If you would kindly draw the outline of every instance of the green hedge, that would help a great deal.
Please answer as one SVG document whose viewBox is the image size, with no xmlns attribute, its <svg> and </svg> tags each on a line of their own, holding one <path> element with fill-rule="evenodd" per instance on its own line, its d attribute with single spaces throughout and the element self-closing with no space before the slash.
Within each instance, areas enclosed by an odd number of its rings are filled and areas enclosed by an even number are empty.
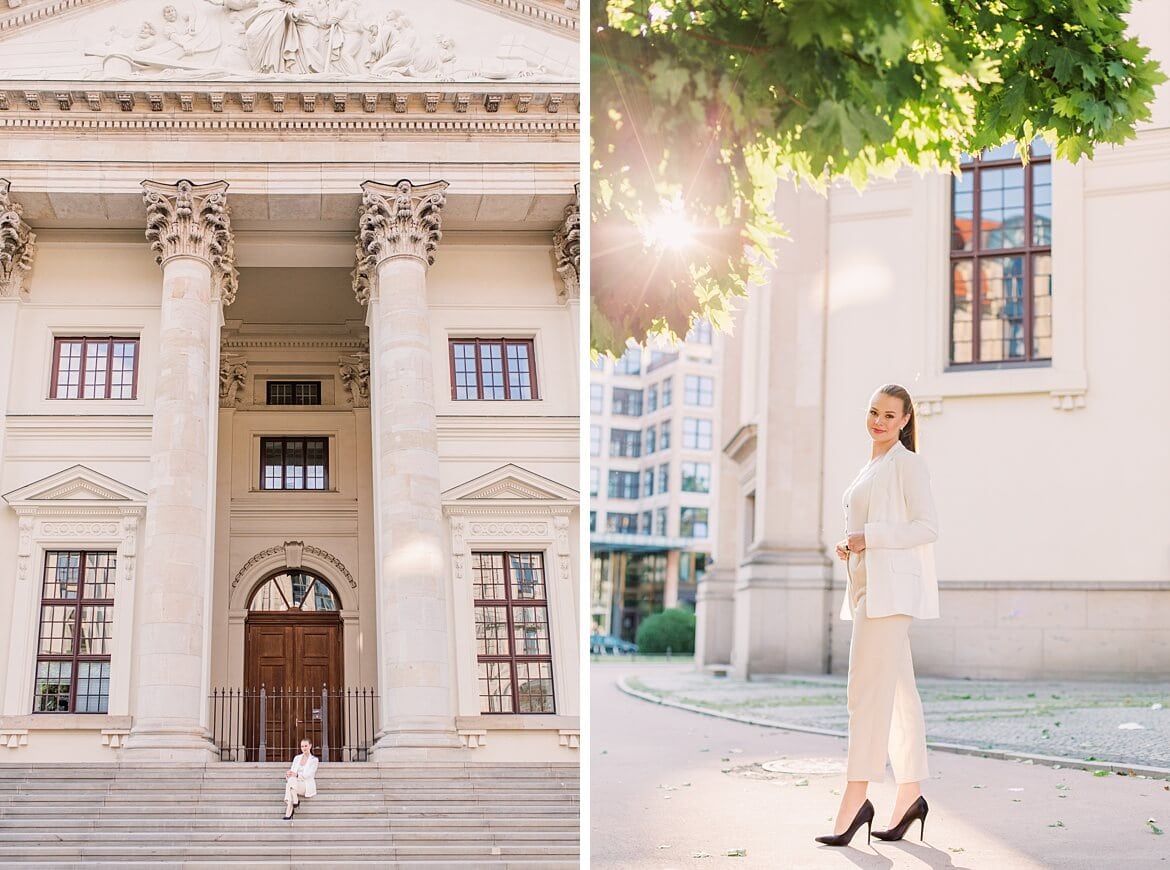
<svg viewBox="0 0 1170 870">
<path fill-rule="evenodd" d="M 669 649 L 672 653 L 689 654 L 694 652 L 696 625 L 695 615 L 689 611 L 678 609 L 667 609 L 644 620 L 637 629 L 636 640 L 640 653 L 665 653 Z"/>
</svg>

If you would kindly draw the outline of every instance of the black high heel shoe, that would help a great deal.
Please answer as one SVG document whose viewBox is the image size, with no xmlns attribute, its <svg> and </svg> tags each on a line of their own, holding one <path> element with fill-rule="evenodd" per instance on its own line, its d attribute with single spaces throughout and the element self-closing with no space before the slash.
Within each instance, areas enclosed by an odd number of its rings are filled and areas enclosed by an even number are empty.
<svg viewBox="0 0 1170 870">
<path fill-rule="evenodd" d="M 901 840 L 909 828 L 915 820 L 920 820 L 921 824 L 920 831 L 920 841 L 924 840 L 924 831 L 925 819 L 929 810 L 928 805 L 924 798 L 920 795 L 916 800 L 907 810 L 897 825 L 885 831 L 874 831 L 873 835 L 884 841 L 894 841 Z"/>
<path fill-rule="evenodd" d="M 860 808 L 847 830 L 841 834 L 816 836 L 816 841 L 831 846 L 847 846 L 856 832 L 863 824 L 867 825 L 867 846 L 869 843 L 872 830 L 872 821 L 874 817 L 874 808 L 871 802 L 867 799 Z"/>
</svg>

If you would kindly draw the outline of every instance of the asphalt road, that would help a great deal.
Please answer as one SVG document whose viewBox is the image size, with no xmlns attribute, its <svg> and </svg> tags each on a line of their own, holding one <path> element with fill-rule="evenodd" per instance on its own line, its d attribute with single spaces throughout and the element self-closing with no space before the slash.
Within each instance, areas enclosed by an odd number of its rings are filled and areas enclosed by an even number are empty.
<svg viewBox="0 0 1170 870">
<path fill-rule="evenodd" d="M 1091 773 L 931 751 L 931 779 L 922 787 L 931 807 L 926 842 L 919 843 L 916 824 L 910 839 L 897 843 L 865 842 L 864 829 L 847 849 L 821 846 L 812 838 L 830 832 L 844 781 L 845 740 L 735 723 L 654 704 L 622 694 L 615 686 L 617 678 L 656 666 L 595 663 L 591 670 L 590 868 L 925 868 L 971 868 L 975 870 L 1170 868 L 1170 782 Z M 896 787 L 891 778 L 870 788 L 879 829 L 888 823 Z M 770 761 L 788 769 L 774 772 L 761 766 Z"/>
</svg>

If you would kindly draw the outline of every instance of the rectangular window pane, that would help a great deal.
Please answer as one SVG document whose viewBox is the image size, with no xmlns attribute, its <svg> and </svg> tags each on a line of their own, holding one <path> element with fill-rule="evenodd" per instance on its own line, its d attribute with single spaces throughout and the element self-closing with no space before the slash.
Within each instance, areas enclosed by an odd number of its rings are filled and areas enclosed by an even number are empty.
<svg viewBox="0 0 1170 870">
<path fill-rule="evenodd" d="M 486 400 L 505 400 L 505 394 L 502 349 L 499 344 L 485 344 L 480 345 L 479 350 L 480 364 L 483 381 L 481 397 Z"/>
<path fill-rule="evenodd" d="M 305 481 L 304 468 L 305 464 L 304 441 L 287 440 L 285 444 L 285 489 L 292 490 L 305 489 Z"/>
<path fill-rule="evenodd" d="M 109 681 L 110 667 L 109 662 L 78 662 L 77 667 L 76 703 L 75 711 L 79 713 L 106 713 L 108 709 Z"/>
<path fill-rule="evenodd" d="M 952 193 L 953 213 L 951 247 L 953 251 L 969 251 L 973 249 L 974 201 L 974 171 L 966 168 L 959 178 L 952 178 Z"/>
<path fill-rule="evenodd" d="M 1033 192 L 1032 201 L 1032 244 L 1036 246 L 1052 246 L 1052 197 L 1051 164 L 1041 163 L 1032 167 Z"/>
<path fill-rule="evenodd" d="M 38 662 L 33 712 L 69 712 L 73 662 Z"/>
<path fill-rule="evenodd" d="M 110 398 L 119 399 L 129 399 L 134 398 L 134 386 L 138 341 L 115 341 L 113 345 L 113 358 L 111 371 Z"/>
<path fill-rule="evenodd" d="M 601 414 L 603 410 L 604 392 L 604 388 L 602 384 L 590 384 L 590 413 L 595 414 Z"/>
<path fill-rule="evenodd" d="M 472 565 L 473 581 L 473 594 L 475 599 L 497 601 L 506 599 L 504 567 L 504 555 L 499 553 L 473 553 Z"/>
<path fill-rule="evenodd" d="M 972 302 L 974 295 L 972 260 L 957 260 L 952 263 L 952 274 L 951 363 L 972 363 L 973 343 Z"/>
<path fill-rule="evenodd" d="M 544 605 L 517 607 L 513 609 L 513 633 L 516 656 L 544 656 L 551 655 L 547 609 Z"/>
<path fill-rule="evenodd" d="M 641 390 L 623 388 L 613 387 L 612 413 L 616 415 L 631 416 L 641 416 L 643 395 Z"/>
<path fill-rule="evenodd" d="M 516 662 L 516 674 L 520 713 L 554 713 L 551 662 Z"/>
<path fill-rule="evenodd" d="M 57 362 L 58 368 L 56 386 L 54 397 L 65 399 L 79 398 L 80 394 L 81 361 L 82 355 L 82 340 L 62 341 L 57 342 Z"/>
<path fill-rule="evenodd" d="M 544 600 L 546 596 L 543 563 L 543 558 L 541 554 L 532 553 L 530 554 L 512 554 L 509 559 L 511 582 L 511 599 L 516 600 Z"/>
<path fill-rule="evenodd" d="M 512 695 L 511 662 L 485 662 L 481 661 L 478 668 L 479 674 L 479 683 L 482 713 L 510 713 L 515 712 Z"/>
<path fill-rule="evenodd" d="M 83 398 L 105 398 L 107 394 L 106 390 L 107 380 L 107 369 L 110 347 L 109 342 L 100 342 L 91 340 L 86 342 L 84 367 L 85 369 Z"/>
<path fill-rule="evenodd" d="M 85 572 L 84 593 L 85 598 L 89 600 L 100 599 L 112 599 L 114 595 L 116 557 L 114 553 L 102 552 L 100 553 L 86 553 L 85 558 L 86 568 Z"/>
<path fill-rule="evenodd" d="M 472 343 L 457 342 L 452 344 L 453 350 L 455 385 L 455 399 L 460 400 L 473 400 L 479 398 L 477 369 L 476 362 L 476 345 Z"/>
<path fill-rule="evenodd" d="M 283 489 L 283 444 L 280 440 L 266 439 L 263 442 L 263 478 L 262 489 Z"/>
<path fill-rule="evenodd" d="M 980 361 L 999 361 L 1025 358 L 1024 308 L 1025 260 L 1023 256 L 983 258 L 980 264 Z"/>
<path fill-rule="evenodd" d="M 508 635 L 507 606 L 476 606 L 475 610 L 477 654 L 489 656 L 506 656 L 510 654 Z"/>
<path fill-rule="evenodd" d="M 46 552 L 46 567 L 42 595 L 45 600 L 61 600 L 76 599 L 80 592 L 81 560 L 82 554 L 78 552 Z"/>
<path fill-rule="evenodd" d="M 326 442 L 320 439 L 306 440 L 306 488 L 314 490 L 324 490 L 326 486 Z"/>
<path fill-rule="evenodd" d="M 1032 258 L 1033 274 L 1033 345 L 1032 351 L 1034 359 L 1052 359 L 1052 258 L 1050 254 L 1034 254 Z"/>
<path fill-rule="evenodd" d="M 76 606 L 44 605 L 41 610 L 40 639 L 38 651 L 40 655 L 75 655 L 75 637 L 77 610 Z"/>
<path fill-rule="evenodd" d="M 529 346 L 527 342 L 521 343 L 510 343 L 506 343 L 508 379 L 509 383 L 508 397 L 513 400 L 532 400 L 532 386 L 529 353 Z"/>
</svg>

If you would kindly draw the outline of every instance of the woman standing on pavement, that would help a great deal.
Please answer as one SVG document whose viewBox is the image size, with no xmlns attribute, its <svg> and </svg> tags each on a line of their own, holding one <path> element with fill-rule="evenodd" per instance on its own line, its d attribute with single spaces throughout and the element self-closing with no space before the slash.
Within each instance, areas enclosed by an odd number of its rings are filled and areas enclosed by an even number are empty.
<svg viewBox="0 0 1170 870">
<path fill-rule="evenodd" d="M 847 785 L 841 801 L 833 835 L 819 836 L 816 841 L 835 846 L 846 846 L 862 825 L 866 825 L 868 842 L 875 809 L 866 796 L 868 784 L 884 780 L 887 749 L 898 788 L 889 829 L 872 833 L 884 840 L 900 840 L 914 821 L 920 820 L 922 837 L 928 808 L 919 784 L 928 777 L 923 710 L 915 683 L 908 631 L 913 618 L 938 618 L 938 594 L 932 546 L 937 537 L 937 521 L 927 466 L 917 453 L 916 422 L 912 398 L 905 388 L 893 384 L 880 387 L 871 398 L 866 421 L 872 444 L 871 458 L 844 492 L 847 537 L 836 545 L 837 556 L 847 564 L 848 583 L 840 617 L 853 621 L 848 672 L 848 728 Z"/>
</svg>

